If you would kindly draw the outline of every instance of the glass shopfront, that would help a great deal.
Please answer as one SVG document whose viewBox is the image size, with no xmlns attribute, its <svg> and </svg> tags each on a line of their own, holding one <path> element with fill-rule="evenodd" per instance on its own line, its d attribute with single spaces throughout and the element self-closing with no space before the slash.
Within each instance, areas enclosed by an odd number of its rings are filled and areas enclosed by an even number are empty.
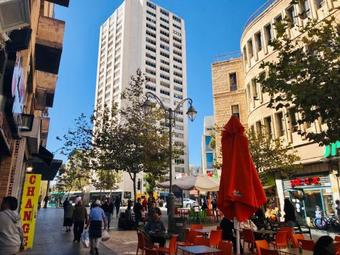
<svg viewBox="0 0 340 255">
<path fill-rule="evenodd" d="M 312 177 L 302 177 L 294 179 L 288 181 L 284 181 L 284 195 L 290 199 L 294 205 L 297 213 L 300 218 L 300 220 L 308 218 L 314 219 L 320 212 L 322 216 L 327 215 L 334 215 L 334 203 L 330 180 L 329 176 L 325 176 L 319 177 L 314 176 Z"/>
</svg>

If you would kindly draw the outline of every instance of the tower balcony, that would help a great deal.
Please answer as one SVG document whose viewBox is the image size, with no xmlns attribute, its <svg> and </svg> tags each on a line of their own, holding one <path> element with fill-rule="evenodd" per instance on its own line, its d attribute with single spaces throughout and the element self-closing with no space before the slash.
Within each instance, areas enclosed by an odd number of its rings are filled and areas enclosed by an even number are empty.
<svg viewBox="0 0 340 255">
<path fill-rule="evenodd" d="M 58 74 L 59 67 L 62 51 L 63 40 L 65 27 L 65 22 L 63 21 L 48 17 L 40 16 L 39 18 L 38 29 L 36 39 L 35 55 L 36 61 L 36 70 L 54 74 Z"/>
</svg>

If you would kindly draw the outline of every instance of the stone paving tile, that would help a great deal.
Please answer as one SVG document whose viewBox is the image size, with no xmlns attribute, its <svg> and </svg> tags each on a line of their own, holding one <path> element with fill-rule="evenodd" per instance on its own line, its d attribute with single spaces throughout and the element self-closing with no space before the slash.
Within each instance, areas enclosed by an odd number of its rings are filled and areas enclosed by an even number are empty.
<svg viewBox="0 0 340 255">
<path fill-rule="evenodd" d="M 82 244 L 74 243 L 72 242 L 73 238 L 73 232 L 66 233 L 62 226 L 63 220 L 63 209 L 46 208 L 48 209 L 41 209 L 38 213 L 37 221 L 35 238 L 34 242 L 33 249 L 24 252 L 19 254 L 28 255 L 85 255 L 89 254 L 89 248 L 85 248 Z M 119 255 L 116 253 L 112 250 L 100 244 L 99 251 L 99 255 Z"/>
</svg>

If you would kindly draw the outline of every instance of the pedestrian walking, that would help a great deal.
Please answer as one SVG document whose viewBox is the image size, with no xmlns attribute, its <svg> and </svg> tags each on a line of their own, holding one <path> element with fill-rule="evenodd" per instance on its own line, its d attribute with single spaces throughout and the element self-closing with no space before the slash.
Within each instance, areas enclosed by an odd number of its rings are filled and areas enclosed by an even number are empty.
<svg viewBox="0 0 340 255">
<path fill-rule="evenodd" d="M 336 200 L 335 202 L 336 206 L 335 205 L 336 213 L 339 220 L 340 218 L 340 200 Z"/>
<path fill-rule="evenodd" d="M 117 196 L 114 203 L 116 210 L 116 218 L 118 218 L 119 214 L 119 212 L 121 204 L 121 200 L 120 196 Z"/>
<path fill-rule="evenodd" d="M 108 231 L 110 229 L 110 225 L 114 209 L 114 206 L 111 199 L 109 200 L 105 200 L 104 204 L 102 206 L 102 210 L 103 208 L 107 221 L 107 227 Z"/>
<path fill-rule="evenodd" d="M 287 197 L 284 201 L 284 205 L 285 219 L 285 224 L 290 227 L 294 227 L 296 224 L 296 220 L 295 209 L 293 205 Z"/>
<path fill-rule="evenodd" d="M 143 209 L 145 211 L 147 211 L 147 204 L 148 206 L 147 198 L 144 196 L 142 203 Z"/>
<path fill-rule="evenodd" d="M 76 198 L 76 204 L 74 208 L 73 215 L 73 226 L 74 238 L 73 242 L 80 242 L 80 239 L 84 229 L 84 224 L 86 223 L 87 225 L 88 218 L 87 211 L 85 207 L 82 202 L 81 197 L 77 197 L 79 198 Z"/>
<path fill-rule="evenodd" d="M 47 194 L 44 199 L 44 208 L 46 209 L 48 204 L 49 198 Z"/>
<path fill-rule="evenodd" d="M 140 221 L 142 221 L 142 215 L 143 207 L 141 203 L 141 198 L 138 198 L 136 203 L 134 205 L 133 209 L 135 216 L 135 221 L 137 228 L 138 226 Z"/>
<path fill-rule="evenodd" d="M 64 222 L 63 226 L 66 227 L 66 232 L 70 232 L 71 231 L 71 227 L 73 222 L 73 211 L 74 209 L 72 205 L 69 201 L 67 197 L 63 204 L 64 212 Z"/>
<path fill-rule="evenodd" d="M 22 226 L 21 222 L 20 217 L 16 211 L 18 206 L 18 200 L 14 197 L 8 196 L 3 198 L 0 210 L 0 254 L 8 254 L 12 255 L 13 254 L 17 254 L 23 247 L 23 235 Z"/>
<path fill-rule="evenodd" d="M 89 219 L 89 229 L 90 249 L 90 254 L 94 254 L 98 255 L 98 247 L 99 241 L 102 236 L 102 226 L 104 222 L 104 229 L 106 225 L 106 219 L 105 214 L 103 210 L 100 206 L 100 201 L 96 200 L 90 212 Z"/>
</svg>

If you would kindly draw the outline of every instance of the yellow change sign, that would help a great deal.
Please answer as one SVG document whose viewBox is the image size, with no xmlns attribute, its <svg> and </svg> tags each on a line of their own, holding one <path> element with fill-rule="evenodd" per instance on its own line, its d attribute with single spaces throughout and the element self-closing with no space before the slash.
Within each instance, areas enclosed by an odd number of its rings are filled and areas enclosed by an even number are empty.
<svg viewBox="0 0 340 255">
<path fill-rule="evenodd" d="M 26 174 L 23 192 L 22 199 L 20 214 L 22 222 L 23 229 L 24 235 L 24 245 L 25 249 L 33 247 L 33 243 L 35 230 L 36 216 L 38 208 L 38 201 L 40 192 L 41 174 Z"/>
</svg>

